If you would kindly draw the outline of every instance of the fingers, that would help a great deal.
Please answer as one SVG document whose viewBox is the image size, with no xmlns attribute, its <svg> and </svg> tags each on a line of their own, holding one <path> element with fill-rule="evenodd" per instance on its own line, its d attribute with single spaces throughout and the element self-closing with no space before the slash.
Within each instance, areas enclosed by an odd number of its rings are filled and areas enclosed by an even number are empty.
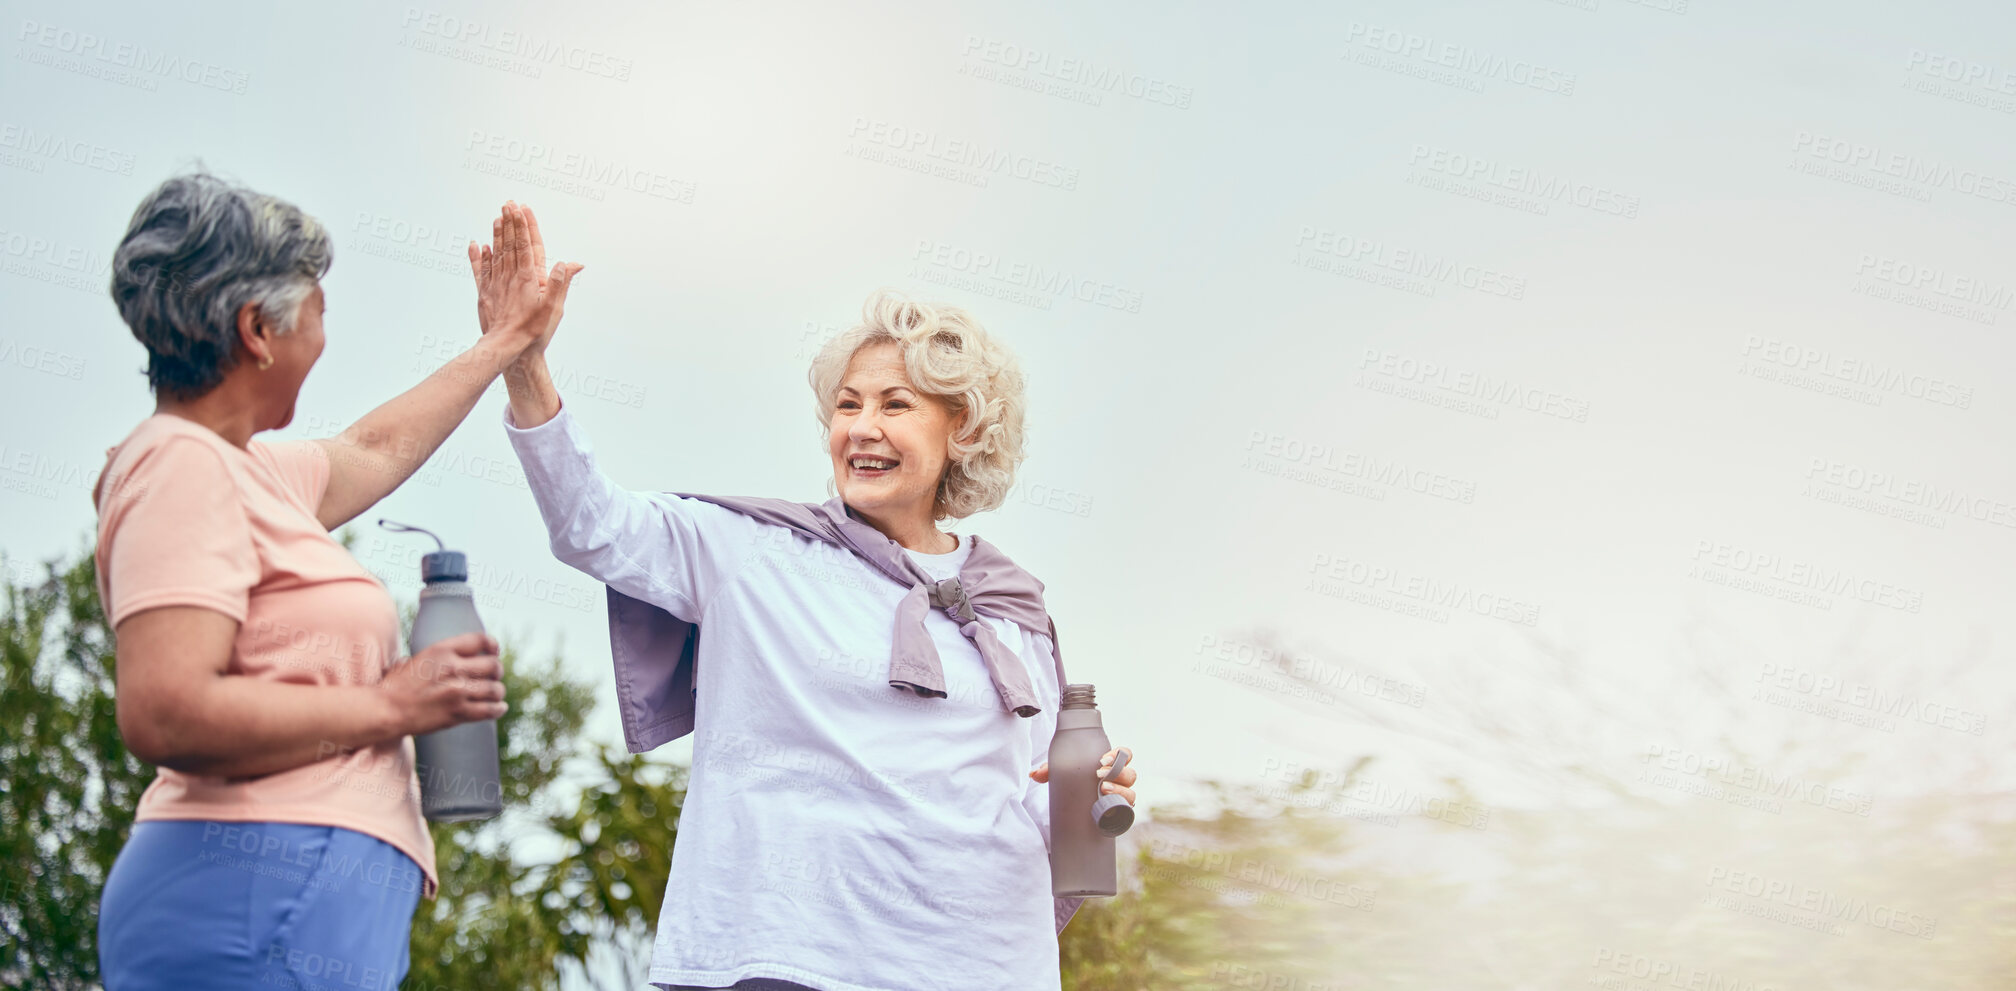
<svg viewBox="0 0 2016 991">
<path fill-rule="evenodd" d="M 555 264 L 548 278 L 547 286 L 550 301 L 555 307 L 563 304 L 574 277 L 580 271 L 584 269 L 585 264 L 561 262 Z"/>
<path fill-rule="evenodd" d="M 494 638 L 483 632 L 470 632 L 439 640 L 438 644 L 451 650 L 458 655 L 466 656 L 488 654 L 492 655 L 500 653 L 499 644 Z"/>
<path fill-rule="evenodd" d="M 544 245 L 536 217 L 529 205 L 520 205 L 519 208 L 523 213 L 527 227 L 531 257 L 532 271 L 541 272 L 546 270 Z"/>
<path fill-rule="evenodd" d="M 1129 758 L 1118 775 L 1111 780 L 1112 784 L 1122 786 L 1133 785 L 1137 779 L 1133 752 L 1130 748 L 1116 748 L 1102 757 L 1099 775 L 1103 781 L 1106 777 L 1120 750 L 1126 749 Z"/>
<path fill-rule="evenodd" d="M 482 278 L 481 253 L 476 242 L 471 240 L 467 249 L 472 275 L 480 285 Z"/>
<path fill-rule="evenodd" d="M 1048 764 L 1046 760 L 1035 769 L 1029 772 L 1029 777 L 1039 783 L 1047 783 L 1049 777 L 1048 770 Z"/>
<path fill-rule="evenodd" d="M 1131 806 L 1136 804 L 1136 796 L 1132 789 L 1124 786 L 1108 782 L 1101 785 L 1101 794 L 1121 794 Z"/>
<path fill-rule="evenodd" d="M 500 249 L 502 266 L 506 275 L 512 275 L 522 268 L 520 256 L 525 253 L 519 234 L 519 219 L 513 202 L 508 201 L 501 209 L 500 228 L 502 238 Z"/>
<path fill-rule="evenodd" d="M 513 264 L 517 271 L 532 279 L 539 278 L 542 270 L 536 267 L 526 212 L 523 207 L 514 202 L 508 205 L 511 217 L 509 228 L 513 238 L 514 259 Z"/>
</svg>

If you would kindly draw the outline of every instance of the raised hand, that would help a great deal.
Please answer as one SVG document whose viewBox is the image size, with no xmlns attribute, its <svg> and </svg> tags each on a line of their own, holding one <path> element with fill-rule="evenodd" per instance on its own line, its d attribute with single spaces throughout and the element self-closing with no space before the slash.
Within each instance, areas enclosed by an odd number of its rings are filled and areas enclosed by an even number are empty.
<svg viewBox="0 0 2016 991">
<path fill-rule="evenodd" d="M 473 275 L 478 289 L 478 317 L 482 334 L 499 342 L 505 361 L 543 352 L 561 318 L 568 289 L 574 276 L 586 266 L 577 263 L 557 262 L 549 272 L 546 268 L 545 248 L 535 215 L 529 207 L 508 200 L 493 223 L 493 244 L 483 247 L 472 241 L 468 250 Z"/>
</svg>

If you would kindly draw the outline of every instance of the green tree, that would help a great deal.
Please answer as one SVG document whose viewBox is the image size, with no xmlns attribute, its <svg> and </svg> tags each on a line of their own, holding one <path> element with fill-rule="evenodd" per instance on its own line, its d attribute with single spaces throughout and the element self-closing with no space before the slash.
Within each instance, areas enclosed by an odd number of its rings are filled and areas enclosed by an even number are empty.
<svg viewBox="0 0 2016 991">
<path fill-rule="evenodd" d="M 510 710 L 498 723 L 508 814 L 481 823 L 431 824 L 441 885 L 438 899 L 422 902 L 414 922 L 409 988 L 551 989 L 564 968 L 584 970 L 596 943 L 636 943 L 655 921 L 685 790 L 683 768 L 602 750 L 583 756 L 580 731 L 593 704 L 593 689 L 563 676 L 557 656 L 536 667 L 500 636 Z M 155 770 L 126 751 L 118 733 L 114 705 L 115 644 L 96 592 L 94 560 L 87 552 L 74 562 L 49 564 L 40 580 L 1 562 L 0 648 L 5 692 L 0 694 L 0 988 L 89 989 L 97 985 L 96 909 L 104 881 L 130 830 L 137 802 Z M 528 864 L 512 854 L 535 838 L 558 849 L 557 860 Z M 570 780 L 569 761 L 585 766 Z"/>
</svg>

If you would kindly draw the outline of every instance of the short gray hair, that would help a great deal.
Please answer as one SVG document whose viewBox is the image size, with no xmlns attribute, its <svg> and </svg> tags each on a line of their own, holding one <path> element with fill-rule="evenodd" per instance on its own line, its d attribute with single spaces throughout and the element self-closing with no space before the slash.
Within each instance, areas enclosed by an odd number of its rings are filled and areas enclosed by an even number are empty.
<svg viewBox="0 0 2016 991">
<path fill-rule="evenodd" d="M 211 391 L 238 362 L 236 314 L 245 303 L 257 303 L 263 316 L 283 334 L 293 331 L 298 309 L 333 263 L 333 247 L 324 225 L 290 203 L 199 170 L 168 178 L 139 204 L 112 259 L 111 295 L 125 323 L 149 354 L 147 373 L 151 389 L 170 398 L 190 399 Z"/>
</svg>

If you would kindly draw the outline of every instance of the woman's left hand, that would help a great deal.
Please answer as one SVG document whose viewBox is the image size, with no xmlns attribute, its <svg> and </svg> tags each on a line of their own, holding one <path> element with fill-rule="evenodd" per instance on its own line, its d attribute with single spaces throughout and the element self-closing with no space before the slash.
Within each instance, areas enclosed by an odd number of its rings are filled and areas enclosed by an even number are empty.
<svg viewBox="0 0 2016 991">
<path fill-rule="evenodd" d="M 493 240 L 490 246 L 469 245 L 470 266 L 479 292 L 478 305 L 479 327 L 486 338 L 495 338 L 510 358 L 542 351 L 560 322 L 570 281 L 584 266 L 577 263 L 559 262 L 548 273 L 545 268 L 545 248 L 536 218 L 528 206 L 507 202 L 493 224 Z"/>
<path fill-rule="evenodd" d="M 1137 780 L 1132 749 L 1116 747 L 1102 755 L 1100 767 L 1095 773 L 1102 779 L 1100 794 L 1119 794 L 1125 797 L 1130 806 L 1134 805 L 1136 797 L 1131 787 Z M 1120 749 L 1126 749 L 1129 755 L 1128 761 L 1118 776 L 1111 780 L 1104 780 Z M 1029 777 L 1038 783 L 1047 783 L 1049 779 L 1048 763 L 1047 760 L 1029 773 Z"/>
</svg>

